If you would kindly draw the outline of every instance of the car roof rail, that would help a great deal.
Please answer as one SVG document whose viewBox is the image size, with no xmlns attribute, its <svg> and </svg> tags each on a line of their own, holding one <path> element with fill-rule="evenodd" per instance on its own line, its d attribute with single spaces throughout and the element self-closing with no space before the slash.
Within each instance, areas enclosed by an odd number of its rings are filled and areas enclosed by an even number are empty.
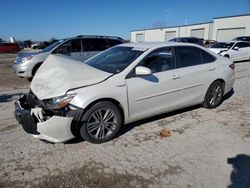
<svg viewBox="0 0 250 188">
<path fill-rule="evenodd" d="M 79 35 L 75 37 L 80 38 L 101 38 L 110 39 L 114 39 L 125 40 L 123 38 L 115 36 L 111 36 L 97 35 Z"/>
</svg>

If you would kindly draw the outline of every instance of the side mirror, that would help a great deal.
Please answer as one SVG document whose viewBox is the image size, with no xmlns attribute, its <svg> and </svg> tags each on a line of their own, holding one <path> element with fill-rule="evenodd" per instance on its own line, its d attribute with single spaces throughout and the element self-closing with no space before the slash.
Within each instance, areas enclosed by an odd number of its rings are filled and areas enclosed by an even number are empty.
<svg viewBox="0 0 250 188">
<path fill-rule="evenodd" d="M 238 51 L 239 50 L 239 46 L 238 48 L 237 46 L 232 49 Z"/>
<path fill-rule="evenodd" d="M 153 74 L 152 73 L 150 69 L 143 66 L 139 66 L 135 68 L 135 75 L 142 76 L 149 75 Z"/>
</svg>

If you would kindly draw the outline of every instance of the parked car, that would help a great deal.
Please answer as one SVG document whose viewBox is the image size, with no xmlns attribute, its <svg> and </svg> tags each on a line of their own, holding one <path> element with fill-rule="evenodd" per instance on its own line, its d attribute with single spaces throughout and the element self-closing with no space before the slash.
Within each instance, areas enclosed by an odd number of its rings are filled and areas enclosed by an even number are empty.
<svg viewBox="0 0 250 188">
<path fill-rule="evenodd" d="M 32 44 L 31 40 L 27 40 L 23 41 L 23 42 L 25 46 L 25 48 L 31 48 L 31 44 Z"/>
<path fill-rule="evenodd" d="M 168 41 L 171 42 L 176 42 L 191 43 L 201 45 L 203 45 L 203 39 L 201 39 L 194 37 L 176 37 L 178 38 L 174 38 Z"/>
<path fill-rule="evenodd" d="M 50 54 L 60 54 L 72 59 L 81 60 L 79 61 L 84 61 L 102 51 L 110 47 L 114 46 L 118 44 L 124 43 L 123 39 L 119 37 L 101 36 L 91 36 L 84 35 L 66 39 L 60 40 L 52 44 L 46 48 L 41 51 L 25 52 L 18 55 L 15 60 L 13 67 L 17 76 L 21 77 L 25 77 L 32 78 L 40 66 Z"/>
<path fill-rule="evenodd" d="M 15 116 L 17 120 L 27 132 L 40 139 L 44 139 L 53 142 L 64 142 L 73 138 L 77 135 L 92 143 L 100 143 L 108 141 L 116 136 L 121 126 L 121 125 L 141 119 L 185 107 L 200 104 L 207 108 L 214 108 L 221 104 L 224 95 L 232 89 L 235 77 L 234 70 L 234 65 L 232 61 L 215 54 L 198 45 L 181 43 L 144 43 L 117 45 L 91 58 L 84 63 L 70 59 L 57 55 L 51 55 L 40 68 L 31 83 L 31 91 L 15 102 Z"/>
<path fill-rule="evenodd" d="M 217 47 L 213 46 L 210 48 L 209 49 L 214 52 L 221 55 L 222 56 L 232 59 L 234 61 L 239 61 L 246 60 L 250 59 L 250 44 L 249 42 L 239 41 L 232 41 L 228 43 L 223 43 L 216 45 L 219 47 L 219 46 L 224 48 L 215 48 Z"/>
<path fill-rule="evenodd" d="M 20 51 L 21 49 L 17 43 L 0 43 L 0 53 L 16 53 Z"/>
<path fill-rule="evenodd" d="M 250 42 L 250 36 L 239 36 L 241 37 L 237 37 L 232 40 L 234 41 L 245 41 Z"/>
<path fill-rule="evenodd" d="M 203 42 L 203 46 L 207 48 L 208 48 L 215 44 L 216 43 L 218 42 L 214 40 L 204 40 Z"/>
<path fill-rule="evenodd" d="M 38 49 L 39 47 L 42 43 L 43 42 L 34 42 L 36 43 L 32 43 L 31 46 L 32 49 Z"/>
<path fill-rule="evenodd" d="M 219 54 L 223 51 L 227 51 L 233 44 L 232 42 L 231 44 L 228 42 L 218 42 L 214 44 L 209 48 L 207 48 L 215 53 Z"/>
</svg>

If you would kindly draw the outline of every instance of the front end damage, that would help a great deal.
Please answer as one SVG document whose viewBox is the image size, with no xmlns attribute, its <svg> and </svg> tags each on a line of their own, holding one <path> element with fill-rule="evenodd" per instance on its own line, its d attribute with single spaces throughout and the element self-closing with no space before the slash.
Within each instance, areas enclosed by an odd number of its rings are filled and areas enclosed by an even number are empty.
<svg viewBox="0 0 250 188">
<path fill-rule="evenodd" d="M 40 139 L 49 141 L 54 143 L 65 142 L 77 136 L 79 130 L 80 124 L 80 120 L 82 113 L 83 115 L 83 110 L 78 108 L 72 107 L 69 104 L 61 109 L 51 109 L 45 106 L 44 101 L 38 100 L 36 96 L 31 92 L 28 94 L 24 95 L 19 99 L 15 103 L 15 112 L 14 112 L 16 119 L 22 126 L 25 131 L 35 137 Z"/>
</svg>

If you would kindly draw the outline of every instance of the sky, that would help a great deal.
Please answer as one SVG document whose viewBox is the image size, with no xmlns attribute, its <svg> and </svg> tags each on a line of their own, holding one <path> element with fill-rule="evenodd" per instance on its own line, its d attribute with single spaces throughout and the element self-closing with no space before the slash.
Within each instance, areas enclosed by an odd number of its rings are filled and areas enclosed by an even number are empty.
<svg viewBox="0 0 250 188">
<path fill-rule="evenodd" d="M 160 25 L 171 26 L 211 21 L 215 17 L 236 15 L 245 14 L 250 14 L 250 0 L 143 0 L 55 0 L 0 0 L 0 38 L 7 40 L 12 36 L 19 40 L 48 40 L 53 37 L 58 38 L 65 38 L 75 36 L 82 34 L 91 35 L 110 35 L 123 37 L 125 39 L 130 39 L 130 31 L 138 29 L 155 27 Z"/>
</svg>

